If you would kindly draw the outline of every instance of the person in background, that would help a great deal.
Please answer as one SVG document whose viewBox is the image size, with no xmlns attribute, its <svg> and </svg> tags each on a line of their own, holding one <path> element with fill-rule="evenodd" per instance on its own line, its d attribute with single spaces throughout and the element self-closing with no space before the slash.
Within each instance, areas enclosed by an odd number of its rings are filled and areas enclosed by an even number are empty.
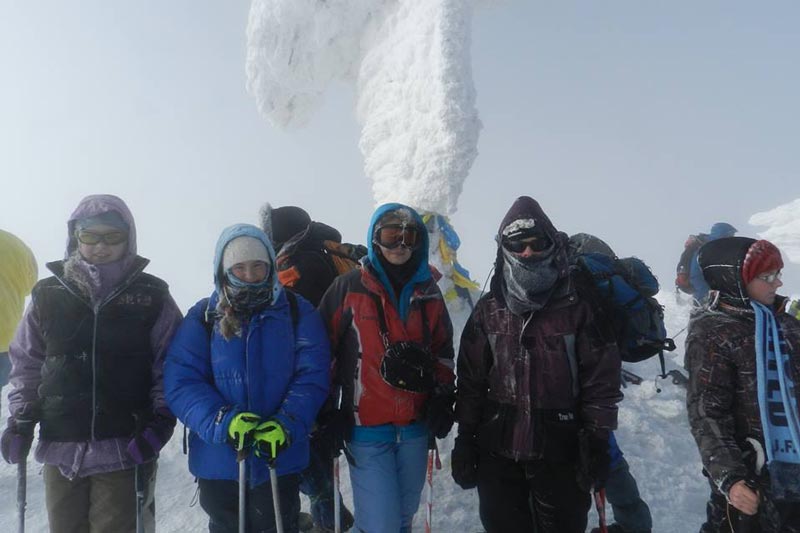
<svg viewBox="0 0 800 533">
<path fill-rule="evenodd" d="M 326 331 L 318 312 L 303 298 L 287 292 L 278 281 L 275 269 L 275 254 L 268 238 L 259 228 L 246 224 L 237 224 L 224 229 L 217 242 L 214 260 L 214 293 L 191 308 L 170 346 L 165 367 L 165 391 L 169 405 L 189 430 L 189 469 L 198 479 L 200 505 L 209 516 L 209 532 L 214 533 L 238 532 L 239 479 L 237 459 L 245 461 L 246 483 L 246 531 L 276 531 L 269 469 L 274 468 L 277 474 L 282 519 L 286 533 L 298 532 L 300 474 L 309 462 L 309 437 L 316 414 L 328 394 L 330 354 Z"/>
<path fill-rule="evenodd" d="M 617 442 L 614 432 L 609 432 L 610 469 L 606 485 L 606 496 L 613 509 L 615 523 L 608 525 L 607 533 L 650 533 L 652 526 L 652 516 L 648 505 L 641 497 L 636 480 L 630 471 L 629 465 Z M 569 252 L 570 264 L 574 265 L 582 254 L 600 254 L 617 260 L 616 254 L 608 244 L 596 236 L 585 233 L 579 233 L 569 237 Z M 603 321 L 613 325 L 614 317 L 601 314 L 613 312 L 597 304 L 594 308 L 597 321 Z M 617 339 L 618 347 L 621 354 L 623 349 L 620 345 L 621 339 Z M 600 533 L 600 528 L 594 528 L 591 533 Z"/>
<path fill-rule="evenodd" d="M 296 206 L 283 206 L 274 208 L 268 203 L 261 208 L 261 227 L 275 244 L 278 276 L 285 288 L 302 296 L 316 307 L 325 292 L 339 274 L 338 264 L 350 269 L 357 268 L 358 263 L 341 259 L 336 264 L 328 247 L 332 243 L 341 244 L 341 235 L 335 228 L 319 222 L 313 222 L 306 211 Z M 332 402 L 327 402 L 321 410 L 310 438 L 310 451 L 309 466 L 301 475 L 300 491 L 309 497 L 311 514 L 301 512 L 299 518 L 299 530 L 314 533 L 331 533 L 335 530 L 334 509 L 334 498 L 339 497 L 341 508 L 341 531 L 348 531 L 355 521 L 334 484 L 332 460 L 340 454 L 335 448 L 334 435 L 323 426 L 333 410 Z"/>
<path fill-rule="evenodd" d="M 776 293 L 780 287 L 783 262 L 779 249 L 767 241 L 731 236 L 710 242 L 700 248 L 699 263 L 710 289 L 705 305 L 694 311 L 690 321 L 686 346 L 686 358 L 689 375 L 687 402 L 689 420 L 711 488 L 706 520 L 701 529 L 702 533 L 740 531 L 756 533 L 800 531 L 800 419 L 798 415 L 799 390 L 795 384 L 800 377 L 800 323 L 783 311 L 785 298 Z"/>
<path fill-rule="evenodd" d="M 694 301 L 700 304 L 704 301 L 709 290 L 709 286 L 704 277 L 698 260 L 699 254 L 699 246 L 693 253 L 690 264 L 690 272 L 689 276 L 693 294 Z M 711 227 L 709 232 L 702 241 L 701 245 L 722 238 L 732 237 L 736 235 L 737 229 L 730 224 L 723 222 L 717 222 Z M 703 237 L 702 233 L 699 238 Z"/>
<path fill-rule="evenodd" d="M 0 287 L 0 390 L 7 384 L 11 366 L 8 356 L 8 347 L 24 310 L 24 300 L 38 279 L 38 270 L 34 255 L 24 242 L 14 235 L 0 229 Z"/>
<path fill-rule="evenodd" d="M 353 490 L 356 531 L 375 533 L 408 533 L 419 504 L 425 479 L 427 454 L 434 438 L 444 438 L 453 425 L 453 364 L 452 325 L 434 273 L 428 263 L 428 234 L 420 215 L 410 207 L 395 202 L 379 206 L 372 217 L 368 232 L 368 254 L 362 261 L 362 268 L 338 277 L 323 297 L 320 310 L 328 327 L 334 361 L 334 397 L 341 391 L 340 407 L 329 427 L 338 428 L 337 435 L 344 443 Z"/>
<path fill-rule="evenodd" d="M 517 199 L 502 220 L 497 235 L 497 257 L 489 291 L 477 303 L 462 334 L 456 370 L 458 376 L 456 410 L 458 433 L 451 457 L 453 479 L 464 489 L 478 488 L 481 522 L 488 533 L 583 533 L 586 529 L 591 489 L 601 490 L 609 473 L 609 437 L 617 422 L 617 404 L 620 400 L 620 358 L 615 342 L 602 337 L 590 304 L 579 297 L 569 267 L 566 235 L 558 231 L 534 199 L 524 196 Z"/>
<path fill-rule="evenodd" d="M 136 527 L 135 478 L 143 479 L 145 498 L 144 524 L 147 531 L 154 531 L 156 458 L 173 433 L 175 419 L 164 401 L 162 373 L 165 351 L 182 318 L 165 282 L 143 271 L 149 262 L 138 255 L 134 220 L 123 200 L 109 194 L 84 197 L 68 220 L 66 259 L 46 264 L 53 276 L 40 281 L 32 291 L 31 300 L 8 351 L 12 362 L 9 424 L 2 436 L 2 456 L 10 463 L 24 462 L 33 440 L 34 425 L 39 424 L 39 441 L 35 456 L 44 466 L 45 498 L 51 532 L 97 531 L 102 532 L 134 532 Z"/>
</svg>

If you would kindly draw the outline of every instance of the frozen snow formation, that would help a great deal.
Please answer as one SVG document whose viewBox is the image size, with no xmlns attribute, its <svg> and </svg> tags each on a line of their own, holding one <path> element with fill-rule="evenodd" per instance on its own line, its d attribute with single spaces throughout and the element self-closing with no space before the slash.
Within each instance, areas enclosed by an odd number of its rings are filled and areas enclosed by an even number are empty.
<svg viewBox="0 0 800 533">
<path fill-rule="evenodd" d="M 373 182 L 373 193 L 377 204 L 397 200 L 427 212 L 449 215 L 454 214 L 462 187 L 476 156 L 480 128 L 471 69 L 470 48 L 471 23 L 475 0 L 252 0 L 247 31 L 247 87 L 256 99 L 260 113 L 278 127 L 301 126 L 311 119 L 326 90 L 335 80 L 356 84 L 356 117 L 361 126 L 360 149 L 364 157 L 365 173 Z"/>
<path fill-rule="evenodd" d="M 758 234 L 762 238 L 770 241 L 780 248 L 786 258 L 793 263 L 800 264 L 800 198 L 770 210 L 752 215 L 748 223 L 754 226 L 764 226 L 768 228 Z"/>
</svg>

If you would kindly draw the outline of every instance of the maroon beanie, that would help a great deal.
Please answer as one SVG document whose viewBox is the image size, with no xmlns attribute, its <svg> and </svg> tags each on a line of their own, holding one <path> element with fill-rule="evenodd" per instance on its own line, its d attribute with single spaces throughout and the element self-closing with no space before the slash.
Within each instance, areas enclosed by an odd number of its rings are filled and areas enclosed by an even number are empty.
<svg viewBox="0 0 800 533">
<path fill-rule="evenodd" d="M 754 278 L 763 273 L 782 269 L 784 265 L 779 249 L 773 244 L 765 240 L 758 240 L 749 247 L 744 258 L 742 269 L 742 277 L 745 285 L 749 284 Z"/>
</svg>

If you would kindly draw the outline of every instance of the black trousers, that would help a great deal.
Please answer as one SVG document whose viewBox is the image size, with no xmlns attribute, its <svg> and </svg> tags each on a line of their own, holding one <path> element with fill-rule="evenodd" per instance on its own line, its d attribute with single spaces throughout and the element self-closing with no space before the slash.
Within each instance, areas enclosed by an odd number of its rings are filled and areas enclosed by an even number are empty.
<svg viewBox="0 0 800 533">
<path fill-rule="evenodd" d="M 209 516 L 209 533 L 238 533 L 238 511 L 239 507 L 238 482 L 226 480 L 216 480 L 198 479 L 200 505 Z M 246 491 L 246 513 L 247 523 L 246 532 L 251 533 L 274 533 L 276 529 L 271 486 L 269 481 Z M 293 474 L 279 477 L 278 486 L 283 524 L 285 533 L 298 533 L 298 515 L 300 510 L 299 487 L 300 475 Z"/>
<path fill-rule="evenodd" d="M 576 478 L 575 465 L 542 461 L 520 462 L 490 454 L 480 455 L 478 466 L 478 489 L 481 522 L 488 533 L 584 533 L 587 525 L 587 516 L 591 503 L 590 494 L 579 487 Z"/>
</svg>

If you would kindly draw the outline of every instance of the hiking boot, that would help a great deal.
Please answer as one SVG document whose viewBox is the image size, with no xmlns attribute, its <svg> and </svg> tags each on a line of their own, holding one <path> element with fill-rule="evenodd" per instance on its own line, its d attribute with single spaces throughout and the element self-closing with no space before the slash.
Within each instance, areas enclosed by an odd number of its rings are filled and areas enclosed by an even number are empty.
<svg viewBox="0 0 800 533">
<path fill-rule="evenodd" d="M 310 532 L 314 526 L 312 515 L 308 513 L 300 511 L 298 519 L 298 525 L 299 531 L 304 532 Z"/>
<path fill-rule="evenodd" d="M 341 510 L 342 514 L 342 532 L 346 532 L 350 530 L 354 524 L 354 517 L 347 507 L 343 505 Z M 319 524 L 315 524 L 307 533 L 334 533 L 334 528 L 327 528 Z"/>
<path fill-rule="evenodd" d="M 614 523 L 607 526 L 607 532 L 610 533 L 651 533 L 650 531 L 632 532 L 624 529 L 618 524 Z M 596 527 L 591 530 L 591 533 L 600 533 L 600 528 Z"/>
</svg>

